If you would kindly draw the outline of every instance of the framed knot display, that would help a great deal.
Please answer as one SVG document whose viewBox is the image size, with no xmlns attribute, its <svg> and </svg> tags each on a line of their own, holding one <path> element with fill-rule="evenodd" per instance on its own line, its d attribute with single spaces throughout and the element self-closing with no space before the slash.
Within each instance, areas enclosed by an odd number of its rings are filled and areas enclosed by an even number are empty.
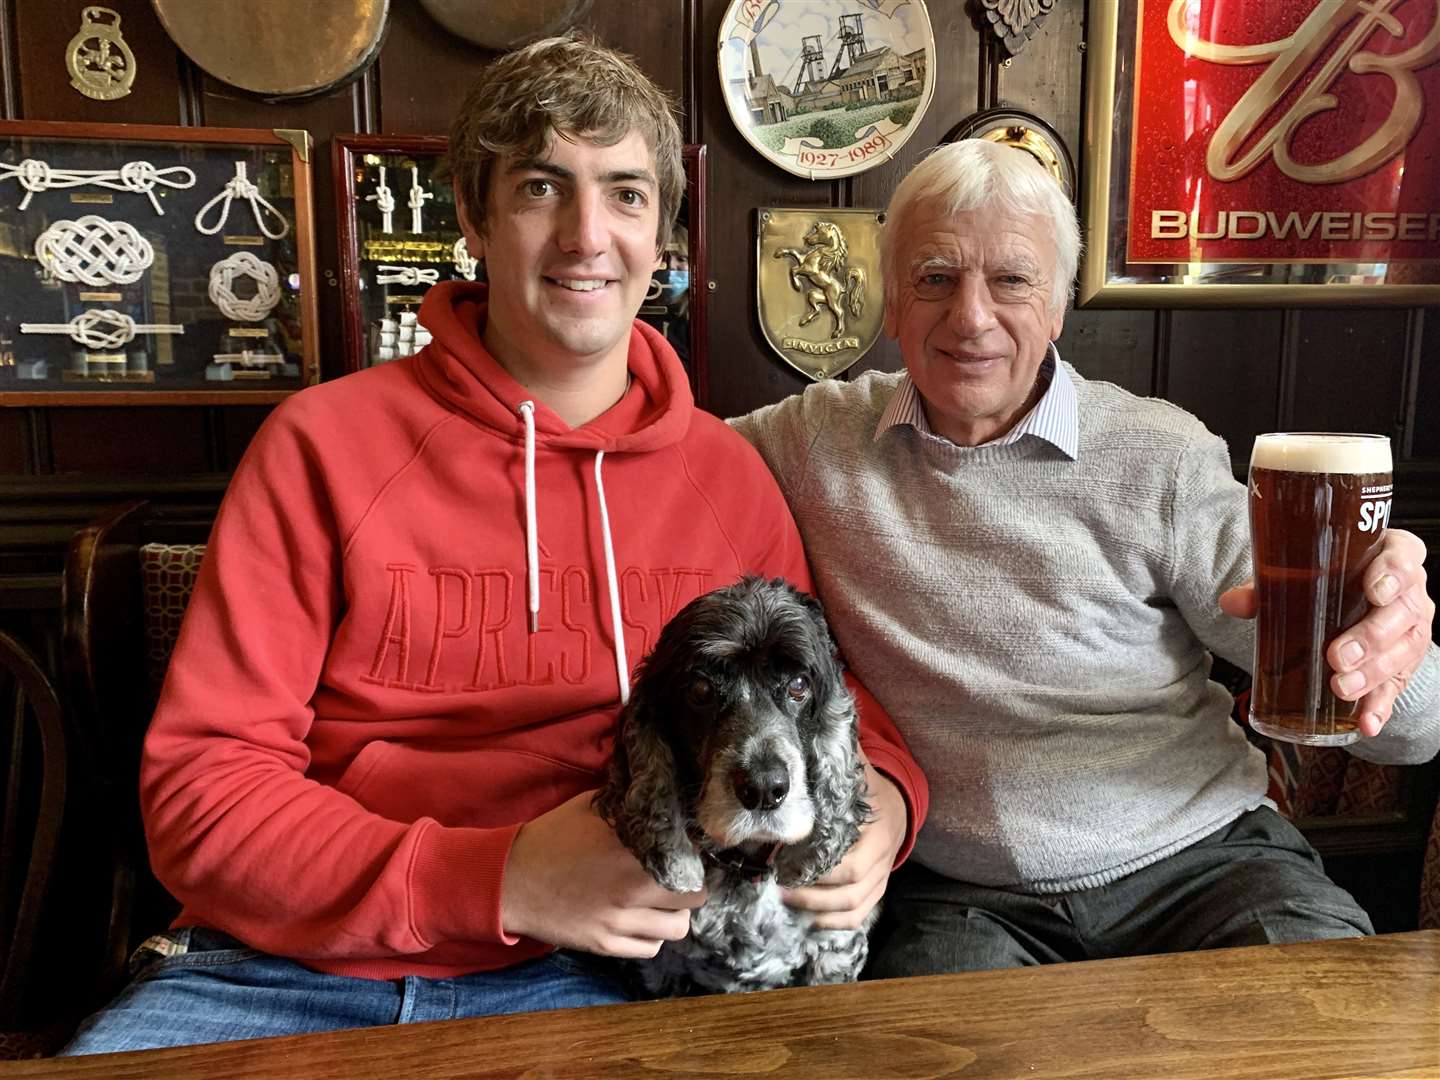
<svg viewBox="0 0 1440 1080">
<path fill-rule="evenodd" d="M 302 131 L 0 121 L 0 339 L 7 361 L 0 364 L 0 405 L 266 404 L 319 380 L 318 322 L 311 194 L 311 139 Z M 450 238 L 445 238 L 444 266 L 452 266 Z M 407 256 L 390 261 L 407 269 L 414 261 Z"/>
<path fill-rule="evenodd" d="M 475 281 L 477 264 L 471 259 L 468 275 L 454 253 L 465 246 L 450 184 L 436 175 L 449 143 L 442 136 L 383 136 L 342 133 L 332 138 L 346 369 L 352 371 L 408 356 L 429 341 L 414 332 L 417 316 L 429 288 L 451 280 Z M 402 205 L 410 214 L 395 214 Z"/>
</svg>

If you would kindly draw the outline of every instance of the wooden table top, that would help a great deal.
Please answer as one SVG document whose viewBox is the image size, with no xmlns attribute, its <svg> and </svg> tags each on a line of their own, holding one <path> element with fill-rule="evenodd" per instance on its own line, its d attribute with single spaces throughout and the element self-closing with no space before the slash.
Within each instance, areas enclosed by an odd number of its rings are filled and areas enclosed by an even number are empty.
<svg viewBox="0 0 1440 1080">
<path fill-rule="evenodd" d="M 688 1076 L 788 1078 L 962 1078 L 1140 1080 L 1437 1080 L 1440 1076 L 1440 930 L 1339 941 L 1234 949 L 434 1023 L 0 1066 L 0 1077 L 246 1080 L 363 1080 L 581 1077 L 680 1080 Z"/>
</svg>

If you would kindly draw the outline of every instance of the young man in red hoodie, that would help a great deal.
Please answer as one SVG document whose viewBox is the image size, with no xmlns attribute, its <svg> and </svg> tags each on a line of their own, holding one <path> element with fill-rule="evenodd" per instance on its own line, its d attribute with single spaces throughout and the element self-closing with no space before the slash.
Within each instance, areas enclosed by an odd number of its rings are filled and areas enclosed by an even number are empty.
<svg viewBox="0 0 1440 1080">
<path fill-rule="evenodd" d="M 664 96 L 622 55 L 572 37 L 542 42 L 499 59 L 471 91 L 451 132 L 455 187 L 472 253 L 486 261 L 489 286 L 453 282 L 431 288 L 420 315 L 434 342 L 417 356 L 300 392 L 274 411 L 241 462 L 224 500 L 146 744 L 140 791 L 155 873 L 184 904 L 175 929 L 141 952 L 146 965 L 115 1003 L 85 1023 L 66 1052 L 88 1053 L 625 1000 L 590 954 L 639 958 L 684 935 L 703 894 L 671 894 L 652 881 L 592 809 L 631 672 L 669 617 L 693 597 L 752 573 L 811 583 L 798 535 L 784 500 L 759 456 L 721 422 L 694 409 L 684 368 L 660 335 L 634 320 L 683 192 L 680 137 Z M 792 898 L 832 926 L 854 926 L 874 905 L 924 815 L 926 786 L 889 720 L 862 691 L 862 736 L 876 817 L 831 877 Z"/>
</svg>

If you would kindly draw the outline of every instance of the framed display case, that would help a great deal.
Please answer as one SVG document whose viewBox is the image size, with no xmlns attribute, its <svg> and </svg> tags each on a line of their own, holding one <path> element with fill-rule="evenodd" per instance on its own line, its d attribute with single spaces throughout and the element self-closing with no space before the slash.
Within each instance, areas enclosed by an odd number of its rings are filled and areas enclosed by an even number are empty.
<svg viewBox="0 0 1440 1080">
<path fill-rule="evenodd" d="M 437 179 L 437 169 L 446 154 L 448 139 L 442 136 L 338 134 L 332 138 L 342 296 L 345 371 L 354 371 L 411 354 L 430 340 L 428 333 L 418 322 L 418 309 L 430 285 L 451 279 L 483 280 L 483 266 L 470 258 L 465 248 L 449 180 Z"/>
<path fill-rule="evenodd" d="M 0 121 L 0 405 L 266 404 L 319 380 L 309 134 L 302 131 L 14 121 Z"/>
<path fill-rule="evenodd" d="M 445 280 L 485 281 L 485 266 L 470 258 L 464 246 L 450 183 L 439 168 L 449 146 L 446 137 L 342 134 L 332 138 L 346 371 L 354 371 L 412 354 L 431 339 L 417 315 L 429 286 Z M 703 405 L 706 397 L 705 316 L 709 282 L 705 274 L 705 146 L 696 144 L 683 148 L 687 183 L 677 226 L 658 261 L 640 316 L 667 337 L 685 364 L 696 400 Z"/>
<path fill-rule="evenodd" d="M 1088 229 L 1079 304 L 1097 307 L 1411 306 L 1440 304 L 1440 220 L 1432 199 L 1440 178 L 1440 126 L 1422 119 L 1440 103 L 1440 67 L 1432 62 L 1437 28 L 1427 5 L 1334 4 L 1324 0 L 1271 0 L 1253 5 L 1210 0 L 1117 0 L 1089 6 L 1083 210 Z"/>
</svg>

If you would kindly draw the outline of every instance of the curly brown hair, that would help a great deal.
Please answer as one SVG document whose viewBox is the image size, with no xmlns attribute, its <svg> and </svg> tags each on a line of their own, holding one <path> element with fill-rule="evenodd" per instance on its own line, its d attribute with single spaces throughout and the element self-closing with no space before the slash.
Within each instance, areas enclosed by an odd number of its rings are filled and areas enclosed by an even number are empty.
<svg viewBox="0 0 1440 1080">
<path fill-rule="evenodd" d="M 631 57 L 574 33 L 546 39 L 506 54 L 487 67 L 471 87 L 451 127 L 448 170 L 472 226 L 485 236 L 487 197 L 496 160 L 502 156 L 529 157 L 543 153 L 554 137 L 581 138 L 601 146 L 612 146 L 637 130 L 655 157 L 660 203 L 657 252 L 667 243 L 685 188 L 681 137 L 669 97 L 638 68 Z"/>
</svg>

